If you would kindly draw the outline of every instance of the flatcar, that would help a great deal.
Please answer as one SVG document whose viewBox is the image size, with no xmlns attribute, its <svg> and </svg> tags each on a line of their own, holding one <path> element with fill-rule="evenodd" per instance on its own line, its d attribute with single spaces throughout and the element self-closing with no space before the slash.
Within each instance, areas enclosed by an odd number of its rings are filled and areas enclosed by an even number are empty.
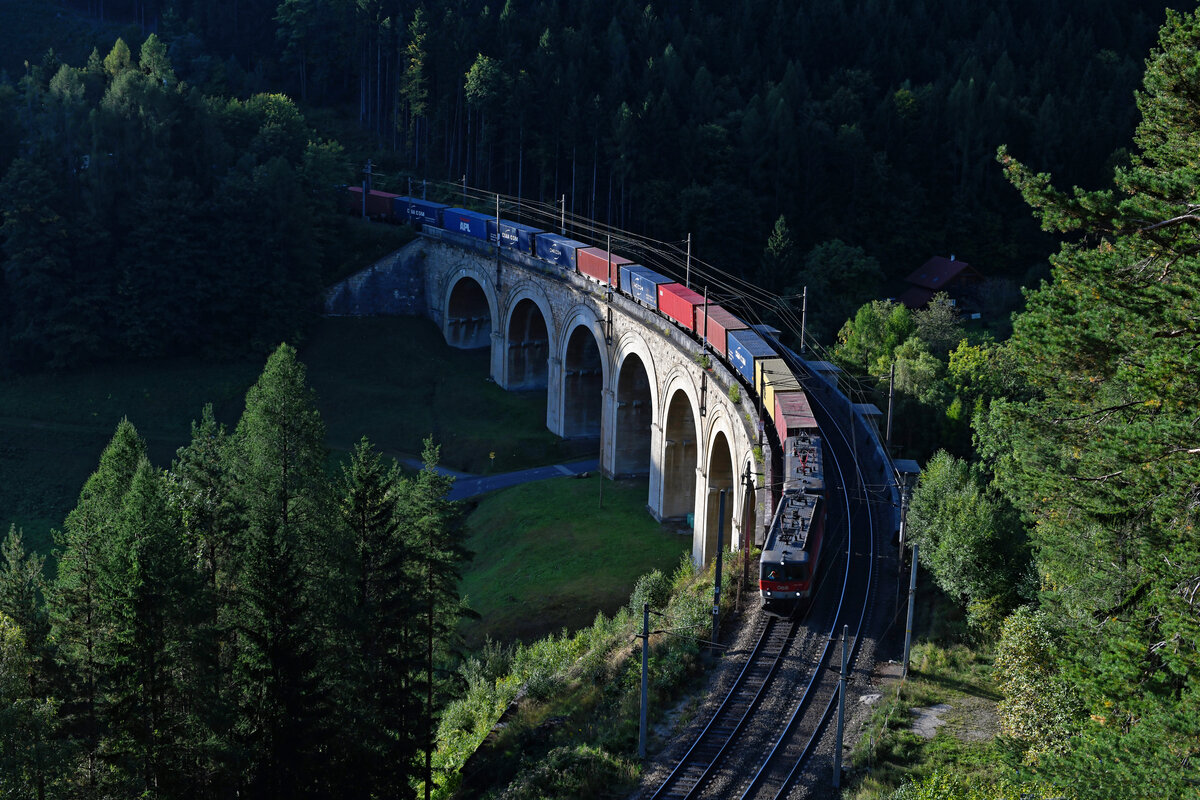
<svg viewBox="0 0 1200 800">
<path fill-rule="evenodd" d="M 776 416 L 791 417 L 776 425 L 790 434 L 783 441 L 783 490 L 760 557 L 759 587 L 764 611 L 787 616 L 811 601 L 820 560 L 820 554 L 825 530 L 826 498 L 821 437 L 814 423 L 806 424 L 805 417 L 812 420 L 804 392 L 789 392 L 776 395 Z M 803 405 L 803 409 L 780 412 L 780 404 L 790 402 L 794 406 Z"/>
</svg>

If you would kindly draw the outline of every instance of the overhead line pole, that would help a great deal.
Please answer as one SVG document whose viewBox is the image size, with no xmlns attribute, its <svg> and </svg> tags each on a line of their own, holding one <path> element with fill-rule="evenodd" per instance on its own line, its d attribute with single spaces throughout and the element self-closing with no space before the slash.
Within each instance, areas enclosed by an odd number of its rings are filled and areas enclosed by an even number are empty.
<svg viewBox="0 0 1200 800">
<path fill-rule="evenodd" d="M 834 756 L 833 788 L 840 788 L 842 767 L 842 758 L 845 712 L 846 681 L 848 657 L 848 625 L 844 625 L 842 635 L 842 653 L 838 692 L 839 698 L 837 729 Z"/>
<path fill-rule="evenodd" d="M 640 717 L 638 755 L 639 760 L 644 760 L 646 756 L 646 748 L 648 705 L 648 644 L 649 632 L 648 628 L 649 612 L 649 603 L 643 603 L 642 655 L 641 678 Z"/>
<path fill-rule="evenodd" d="M 806 322 L 807 312 L 807 286 L 804 286 L 802 294 L 802 305 L 801 324 L 799 348 L 801 356 L 805 351 Z"/>
<path fill-rule="evenodd" d="M 690 231 L 687 235 L 687 246 L 685 268 L 685 286 L 690 289 L 690 273 L 691 251 L 691 234 Z"/>
<path fill-rule="evenodd" d="M 915 599 L 915 593 L 918 563 L 918 544 L 914 543 L 913 547 L 906 629 L 903 657 L 902 678 L 907 678 L 911 648 L 911 642 L 913 626 Z"/>
<path fill-rule="evenodd" d="M 722 568 L 724 521 L 726 498 L 726 490 L 722 489 L 719 494 L 718 526 L 713 607 L 712 642 L 711 653 L 716 654 L 719 632 L 719 614 Z"/>
</svg>

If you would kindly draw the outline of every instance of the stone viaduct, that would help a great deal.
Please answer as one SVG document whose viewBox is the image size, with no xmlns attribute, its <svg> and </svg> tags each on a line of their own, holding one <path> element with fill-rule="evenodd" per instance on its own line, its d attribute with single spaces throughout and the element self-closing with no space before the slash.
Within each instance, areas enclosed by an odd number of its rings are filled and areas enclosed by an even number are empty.
<svg viewBox="0 0 1200 800">
<path fill-rule="evenodd" d="M 753 536 L 759 543 L 769 519 L 770 494 L 762 489 L 764 464 L 771 463 L 765 439 L 761 445 L 757 398 L 725 364 L 713 356 L 709 369 L 700 364 L 706 351 L 698 341 L 657 312 L 598 283 L 535 259 L 428 226 L 423 236 L 386 260 L 330 291 L 326 308 L 333 313 L 422 313 L 438 323 L 449 345 L 461 348 L 490 348 L 490 375 L 503 389 L 546 392 L 546 426 L 562 438 L 589 437 L 599 439 L 601 472 L 610 477 L 649 476 L 647 508 L 658 521 L 693 516 L 693 560 L 700 565 L 717 552 L 719 492 L 726 489 L 725 546 L 738 549 Z"/>
</svg>

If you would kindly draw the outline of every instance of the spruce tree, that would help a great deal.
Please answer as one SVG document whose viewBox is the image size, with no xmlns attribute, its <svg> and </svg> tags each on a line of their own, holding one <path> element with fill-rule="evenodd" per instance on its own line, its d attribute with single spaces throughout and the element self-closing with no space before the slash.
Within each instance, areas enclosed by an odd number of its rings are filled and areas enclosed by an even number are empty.
<svg viewBox="0 0 1200 800">
<path fill-rule="evenodd" d="M 231 734 L 236 693 L 232 680 L 233 632 L 236 575 L 240 567 L 236 552 L 241 522 L 235 507 L 229 471 L 230 441 L 224 426 L 216 421 L 211 404 L 204 406 L 200 420 L 193 422 L 190 444 L 179 449 L 166 479 L 169 502 L 178 519 L 185 547 L 195 568 L 195 584 L 190 604 L 194 613 L 192 639 L 194 647 L 190 671 L 185 677 L 188 689 L 184 697 L 192 758 L 197 767 L 196 788 L 213 796 L 227 795 L 237 783 L 233 765 L 235 745 Z"/>
<path fill-rule="evenodd" d="M 56 773 L 62 769 L 62 750 L 57 739 L 57 701 L 51 696 L 53 671 L 48 619 L 44 602 L 43 557 L 25 551 L 19 530 L 12 526 L 4 542 L 0 562 L 0 640 L 0 662 L 0 715 L 0 775 L 5 776 L 4 787 L 15 796 L 25 796 L 44 800 L 54 788 Z M 19 646 L 19 651 L 7 649 Z"/>
<path fill-rule="evenodd" d="M 416 683 L 424 693 L 421 731 L 423 740 L 425 798 L 429 798 L 432 788 L 432 772 L 431 763 L 438 708 L 442 705 L 454 677 L 449 668 L 454 654 L 456 625 L 464 612 L 458 588 L 461 566 L 472 557 L 464 545 L 465 533 L 459 505 L 447 498 L 454 479 L 438 471 L 439 449 L 429 437 L 424 444 L 422 469 L 415 477 L 403 483 L 402 524 L 410 557 L 409 562 L 414 584 L 414 638 L 423 652 L 421 665 Z"/>
<path fill-rule="evenodd" d="M 424 742 L 417 734 L 421 719 L 421 698 L 412 681 L 422 662 L 422 652 L 413 645 L 413 598 L 418 588 L 408 562 L 410 557 L 400 526 L 401 481 L 396 463 L 387 464 L 365 437 L 356 446 L 350 462 L 343 467 L 339 483 L 339 507 L 351 554 L 346 582 L 352 587 L 346 622 L 346 662 L 351 666 L 339 704 L 355 739 L 342 770 L 342 790 L 345 796 L 403 797 L 411 794 L 418 748 Z"/>
<path fill-rule="evenodd" d="M 185 793 L 192 785 L 188 738 L 193 732 L 187 721 L 186 676 L 193 673 L 194 602 L 198 580 L 185 547 L 179 518 L 169 506 L 164 477 L 143 458 L 124 498 L 100 580 L 107 633 L 100 641 L 98 654 L 107 678 L 101 705 L 105 731 L 102 752 L 109 766 L 106 781 L 110 792 L 119 796 Z"/>
<path fill-rule="evenodd" d="M 46 586 L 44 575 L 44 557 L 26 550 L 22 540 L 22 533 L 12 524 L 0 550 L 0 612 L 7 614 L 20 629 L 33 668 L 30 673 L 30 690 L 36 695 L 45 689 L 44 683 L 50 672 L 48 653 L 49 621 L 45 604 Z"/>
<path fill-rule="evenodd" d="M 319 784 L 328 773 L 328 758 L 327 649 L 330 634 L 331 550 L 327 536 L 331 522 L 328 484 L 323 473 L 323 427 L 310 389 L 305 385 L 305 370 L 291 347 L 282 344 L 270 357 L 261 376 L 247 394 L 246 407 L 233 437 L 231 465 L 233 489 L 242 519 L 237 555 L 236 593 L 231 613 L 235 642 L 233 677 L 237 706 L 236 729 L 244 756 L 243 789 L 254 796 L 297 796 Z"/>
<path fill-rule="evenodd" d="M 122 419 L 100 459 L 98 470 L 85 482 L 78 505 L 68 514 L 62 532 L 56 532 L 58 567 L 50 599 L 50 612 L 53 634 L 65 675 L 61 693 L 64 703 L 62 713 L 67 734 L 78 742 L 82 752 L 82 762 L 75 778 L 85 791 L 96 792 L 100 778 L 98 752 L 102 731 L 98 702 L 108 683 L 101 656 L 107 634 L 108 606 L 103 577 L 111 551 L 118 516 L 139 464 L 145 457 L 145 445 L 128 419 Z"/>
</svg>

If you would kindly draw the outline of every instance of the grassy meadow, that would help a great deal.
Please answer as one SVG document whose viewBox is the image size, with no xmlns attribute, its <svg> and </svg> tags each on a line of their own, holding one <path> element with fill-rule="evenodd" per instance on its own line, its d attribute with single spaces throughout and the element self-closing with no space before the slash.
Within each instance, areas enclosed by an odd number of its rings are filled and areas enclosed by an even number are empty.
<svg viewBox="0 0 1200 800">
<path fill-rule="evenodd" d="M 335 461 L 365 433 L 382 450 L 394 455 L 420 452 L 422 439 L 431 433 L 442 446 L 443 464 L 460 470 L 482 472 L 489 468 L 489 452 L 496 452 L 494 471 L 507 471 L 592 454 L 594 443 L 564 443 L 545 430 L 545 393 L 508 394 L 488 380 L 487 351 L 462 352 L 447 347 L 434 323 L 420 318 L 337 318 L 318 321 L 300 349 L 328 431 L 327 442 Z M 13 523 L 24 530 L 27 546 L 46 553 L 50 545 L 50 530 L 61 525 L 122 416 L 127 416 L 147 441 L 151 459 L 157 466 L 168 467 L 175 451 L 189 441 L 191 420 L 197 419 L 204 404 L 212 402 L 218 419 L 232 427 L 242 411 L 245 393 L 262 368 L 263 360 L 218 364 L 187 358 L 3 378 L 0 390 L 0 533 Z"/>
<path fill-rule="evenodd" d="M 519 486 L 481 498 L 467 522 L 470 532 L 468 547 L 476 554 L 460 586 L 471 607 L 482 617 L 463 626 L 468 646 L 479 647 L 486 635 L 500 642 L 531 641 L 564 628 L 574 630 L 591 625 L 598 610 L 610 615 L 627 602 L 639 576 L 656 568 L 671 576 L 684 553 L 690 553 L 691 537 L 678 535 L 657 524 L 646 511 L 647 484 L 645 480 L 604 481 L 603 508 L 600 504 L 600 477 L 594 474 L 587 478 L 560 478 Z"/>
<path fill-rule="evenodd" d="M 598 442 L 564 442 L 545 428 L 546 392 L 512 393 L 503 390 L 489 379 L 488 350 L 462 351 L 448 347 L 434 323 L 418 317 L 380 317 L 357 319 L 329 318 L 318 323 L 299 355 L 309 368 L 309 381 L 317 393 L 332 450 L 347 450 L 364 434 L 382 450 L 393 453 L 420 453 L 422 440 L 431 434 L 440 446 L 443 466 L 474 473 L 503 472 L 598 454 Z M 488 457 L 495 451 L 494 464 Z"/>
</svg>

